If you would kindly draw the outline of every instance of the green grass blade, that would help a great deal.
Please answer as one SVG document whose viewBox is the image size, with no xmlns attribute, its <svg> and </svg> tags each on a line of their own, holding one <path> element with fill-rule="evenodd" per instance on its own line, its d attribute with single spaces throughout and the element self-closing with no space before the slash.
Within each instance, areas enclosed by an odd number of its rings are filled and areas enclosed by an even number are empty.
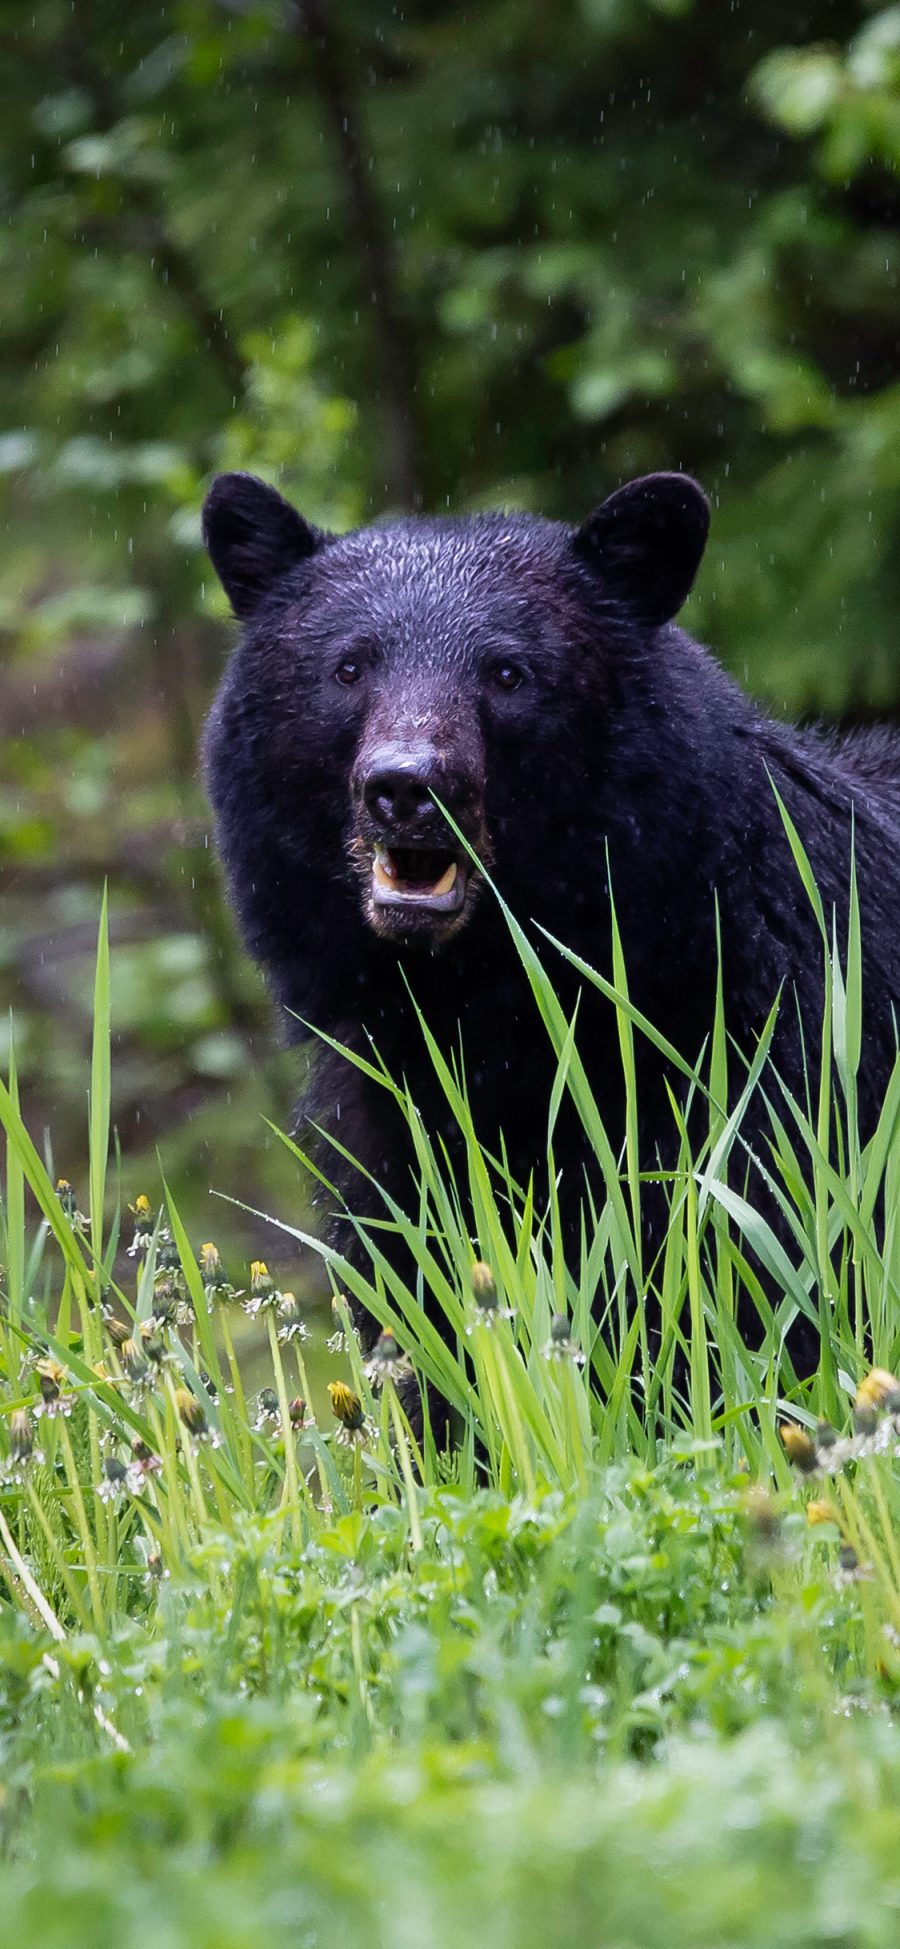
<svg viewBox="0 0 900 1949">
<path fill-rule="evenodd" d="M 97 1281 L 100 1285 L 103 1253 L 105 1193 L 109 1150 L 111 1087 L 110 1051 L 111 1023 L 110 969 L 108 923 L 108 888 L 104 885 L 98 934 L 94 994 L 89 1123 L 89 1157 L 91 1241 Z"/>
<path fill-rule="evenodd" d="M 21 1316 L 24 1294 L 25 1254 L 25 1236 L 24 1175 L 20 1153 L 8 1130 L 6 1145 L 6 1193 L 3 1205 L 4 1231 L 4 1253 L 10 1321 L 13 1326 Z M 10 1027 L 9 1080 L 9 1098 L 13 1116 L 21 1122 L 14 1036 L 11 1020 Z"/>
</svg>

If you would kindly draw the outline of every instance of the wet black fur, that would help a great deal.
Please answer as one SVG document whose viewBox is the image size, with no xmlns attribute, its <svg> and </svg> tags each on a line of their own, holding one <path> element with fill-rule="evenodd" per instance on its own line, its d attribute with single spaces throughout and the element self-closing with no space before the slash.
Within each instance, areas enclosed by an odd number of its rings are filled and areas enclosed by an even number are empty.
<svg viewBox="0 0 900 1949">
<path fill-rule="evenodd" d="M 496 902 L 483 893 L 468 925 L 438 952 L 378 940 L 363 918 L 359 881 L 349 860 L 351 768 L 375 718 L 393 729 L 424 720 L 482 779 L 495 878 L 518 919 L 542 924 L 598 968 L 610 969 L 608 857 L 633 1000 L 687 1057 L 695 1058 L 712 1023 L 716 960 L 715 899 L 720 915 L 727 1028 L 749 1053 L 781 984 L 788 985 L 773 1054 L 786 1083 L 803 1088 L 798 1012 L 815 1050 L 822 1003 L 820 943 L 771 788 L 776 785 L 807 847 L 825 907 L 845 939 L 852 818 L 861 901 L 866 1009 L 860 1080 L 861 1123 L 870 1128 L 894 1055 L 893 1003 L 900 987 L 900 747 L 886 735 L 835 741 L 769 720 L 699 645 L 668 620 L 690 586 L 706 532 L 700 503 L 628 506 L 628 522 L 571 528 L 526 515 L 400 521 L 332 539 L 278 513 L 271 491 L 233 475 L 214 487 L 206 517 L 209 548 L 245 624 L 206 729 L 205 764 L 221 852 L 248 948 L 266 972 L 292 1038 L 301 1039 L 300 1017 L 364 1053 L 371 1035 L 394 1075 L 407 1077 L 429 1127 L 451 1129 L 401 978 L 405 972 L 432 1031 L 446 1051 L 462 1040 L 477 1129 L 490 1147 L 501 1129 L 519 1181 L 541 1165 L 553 1059 Z M 306 1111 L 329 1127 L 408 1208 L 412 1203 L 409 1153 L 402 1120 L 386 1094 L 336 1058 L 318 1056 Z M 582 992 L 578 1044 L 615 1143 L 623 1114 L 613 1011 L 593 990 Z M 671 1154 L 672 1124 L 656 1060 L 641 1058 L 643 1162 Z M 584 1143 L 574 1118 L 558 1133 L 556 1155 L 573 1224 L 581 1195 Z M 485 683 L 490 660 L 508 654 L 524 665 L 528 682 L 501 702 Z M 378 1209 L 351 1170 L 331 1157 L 325 1164 L 353 1209 Z M 348 653 L 365 660 L 365 680 L 344 690 L 333 673 Z M 575 999 L 574 977 L 543 944 L 568 1008 Z"/>
</svg>

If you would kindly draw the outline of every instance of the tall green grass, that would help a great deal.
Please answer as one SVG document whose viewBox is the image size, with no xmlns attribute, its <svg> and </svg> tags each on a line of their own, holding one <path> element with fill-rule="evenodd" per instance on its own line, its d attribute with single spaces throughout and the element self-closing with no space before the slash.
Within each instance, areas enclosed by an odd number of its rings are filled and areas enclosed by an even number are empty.
<svg viewBox="0 0 900 1949">
<path fill-rule="evenodd" d="M 550 1192 L 543 1207 L 480 1142 L 461 1061 L 446 1058 L 417 1009 L 423 1058 L 432 1066 L 463 1141 L 465 1177 L 461 1183 L 418 1116 L 414 1096 L 378 1060 L 343 1052 L 377 1086 L 390 1093 L 406 1122 L 415 1168 L 416 1194 L 405 1211 L 372 1180 L 368 1187 L 369 1223 L 356 1220 L 366 1271 L 281 1220 L 282 1227 L 325 1259 L 337 1287 L 349 1292 L 407 1347 L 418 1377 L 452 1404 L 464 1434 L 463 1455 L 486 1454 L 490 1478 L 504 1485 L 579 1480 L 590 1463 L 635 1453 L 652 1463 L 663 1445 L 689 1442 L 700 1456 L 715 1443 L 784 1479 L 778 1419 L 787 1406 L 799 1419 L 839 1421 L 868 1363 L 891 1367 L 900 1352 L 900 1266 L 896 1202 L 900 1167 L 900 1062 L 889 1078 L 876 1128 L 862 1141 L 856 1087 L 862 1040 L 862 948 L 856 873 L 851 880 L 847 942 L 841 946 L 826 916 L 797 832 L 781 807 L 800 879 L 816 915 L 821 939 L 824 1003 L 816 1087 L 796 1096 L 781 1083 L 769 1055 L 779 1010 L 793 999 L 777 996 L 755 1050 L 740 1054 L 729 1040 L 719 980 L 714 1018 L 700 1061 L 690 1064 L 631 1003 L 616 916 L 612 913 L 612 981 L 556 940 L 549 945 L 614 1012 L 625 1088 L 625 1142 L 616 1150 L 578 1052 L 577 1015 L 566 1019 L 548 966 L 506 907 L 504 912 L 558 1065 L 541 1138 Z M 567 1253 L 554 1186 L 554 1130 L 564 1096 L 575 1106 L 602 1189 L 585 1207 L 577 1260 Z M 670 1069 L 674 1169 L 642 1172 L 638 1151 L 637 1039 L 647 1040 Z M 658 1250 L 648 1254 L 644 1206 L 661 1186 L 668 1214 Z M 472 1300 L 471 1274 L 478 1262 L 490 1266 L 499 1301 L 489 1314 Z M 805 1345 L 818 1344 L 815 1372 L 797 1372 L 790 1330 L 802 1315 Z M 402 1241 L 410 1274 L 398 1273 L 385 1233 Z M 561 1358 L 565 1344 L 585 1358 Z M 426 1440 L 428 1468 L 437 1461 Z"/>
<path fill-rule="evenodd" d="M 299 1546 L 339 1515 L 383 1501 L 404 1514 L 413 1551 L 421 1547 L 420 1497 L 450 1475 L 467 1494 L 482 1484 L 530 1499 L 586 1485 L 599 1467 L 631 1457 L 652 1468 L 667 1453 L 785 1487 L 791 1478 L 780 1423 L 843 1425 L 867 1366 L 894 1367 L 900 1340 L 900 1063 L 894 1066 L 874 1133 L 860 1138 L 856 1086 L 862 1031 L 862 950 L 855 878 L 845 944 L 835 939 L 795 831 L 783 813 L 798 870 L 820 925 L 825 997 L 817 1091 L 799 1100 L 779 1083 L 769 1053 L 781 997 L 749 1056 L 729 1043 L 720 983 L 708 1040 L 696 1064 L 668 1044 L 632 1004 L 614 912 L 611 980 L 553 941 L 540 953 L 504 908 L 557 1068 L 541 1136 L 550 1191 L 543 1205 L 479 1139 L 461 1060 L 441 1051 L 418 1010 L 422 1047 L 463 1138 L 464 1179 L 420 1120 L 411 1088 L 390 1076 L 376 1054 L 346 1056 L 392 1097 L 406 1121 L 414 1169 L 409 1210 L 369 1180 L 353 1260 L 275 1215 L 270 1223 L 326 1262 L 350 1372 L 332 1391 L 334 1415 L 312 1413 L 299 1310 L 259 1266 L 228 1278 L 212 1251 L 191 1240 L 164 1181 L 156 1209 L 138 1213 L 134 1276 L 122 1274 L 122 1212 L 106 1200 L 110 1145 L 110 962 L 104 901 L 98 947 L 89 1107 L 88 1216 L 55 1180 L 21 1116 L 14 1056 L 0 1102 L 6 1147 L 0 1323 L 0 1441 L 8 1455 L 0 1505 L 0 1542 L 8 1585 L 29 1614 L 100 1633 L 203 1539 L 263 1513 L 276 1539 Z M 625 1086 L 625 1141 L 615 1148 L 552 979 L 548 954 L 562 955 L 614 1013 Z M 670 1067 L 674 1168 L 650 1174 L 668 1214 L 659 1248 L 648 1252 L 644 1208 L 650 1187 L 638 1153 L 637 1043 L 647 1038 Z M 554 1131 L 566 1097 L 579 1117 L 597 1170 L 574 1261 L 567 1251 L 555 1185 Z M 846 1503 L 833 1520 L 881 1564 L 886 1591 L 900 1588 L 891 1539 L 894 1504 L 887 1472 L 870 1509 Z M 252 1411 L 235 1339 L 236 1287 L 266 1325 L 272 1383 L 265 1413 Z M 362 1357 L 347 1301 L 358 1301 L 385 1331 L 373 1366 Z M 452 1407 L 453 1452 L 438 1452 L 427 1411 L 429 1387 Z M 790 1329 L 801 1314 L 819 1343 L 815 1372 L 798 1375 Z M 421 1441 L 410 1428 L 408 1371 L 427 1405 Z M 768 1202 L 754 1205 L 753 1184 L 764 1182 Z M 752 1123 L 754 1172 L 744 1132 Z"/>
<path fill-rule="evenodd" d="M 130 1949 L 151 1935 L 183 1949 L 291 1943 L 455 1945 L 473 1933 L 500 1949 L 576 1938 L 700 1949 L 892 1944 L 897 1915 L 895 1703 L 900 1685 L 900 1387 L 897 1383 L 898 1070 L 890 1077 L 876 1130 L 860 1137 L 856 1091 L 862 1020 L 861 926 L 854 887 L 845 942 L 819 907 L 825 1002 L 819 1084 L 794 1100 L 770 1063 L 777 1002 L 757 1048 L 740 1056 L 729 1041 L 720 992 L 702 1058 L 690 1065 L 634 1010 L 616 932 L 610 980 L 575 962 L 614 1013 L 628 1101 L 622 1148 L 611 1141 L 552 978 L 562 944 L 532 945 L 508 917 L 557 1066 L 541 1135 L 551 1190 L 544 1203 L 480 1143 L 462 1062 L 437 1048 L 421 1015 L 422 1061 L 432 1066 L 464 1139 L 459 1175 L 374 1051 L 364 1066 L 405 1115 L 414 1165 L 408 1210 L 364 1182 L 354 1263 L 274 1216 L 270 1223 L 326 1262 L 335 1296 L 330 1402 L 310 1370 L 303 1311 L 260 1264 L 224 1267 L 210 1242 L 192 1238 L 167 1185 L 131 1187 L 111 1130 L 111 971 L 104 902 L 98 947 L 84 1196 L 63 1182 L 22 1115 L 14 1052 L 0 1099 L 5 1145 L 0 1250 L 0 1895 L 11 1941 Z M 582 1118 L 598 1185 L 574 1256 L 567 1250 L 554 1185 L 554 1137 L 563 1104 Z M 670 1065 L 674 1165 L 659 1185 L 638 1156 L 637 1050 L 648 1036 Z M 420 1443 L 408 1417 L 410 1377 L 453 1403 L 456 1445 L 439 1453 L 428 1420 Z M 370 1364 L 353 1332 L 348 1301 L 361 1301 L 386 1330 Z M 802 1313 L 820 1349 L 814 1373 L 797 1376 L 789 1329 Z M 268 1366 L 250 1379 L 242 1308 L 251 1308 Z M 668 1219 L 656 1250 L 647 1248 L 646 1198 L 664 1197 Z"/>
</svg>

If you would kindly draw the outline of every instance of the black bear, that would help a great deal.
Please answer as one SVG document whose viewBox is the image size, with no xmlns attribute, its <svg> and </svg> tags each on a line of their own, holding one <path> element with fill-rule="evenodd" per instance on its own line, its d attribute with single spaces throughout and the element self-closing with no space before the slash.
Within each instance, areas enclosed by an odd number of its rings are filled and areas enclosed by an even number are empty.
<svg viewBox="0 0 900 1949">
<path fill-rule="evenodd" d="M 448 1115 L 410 1004 L 409 987 L 443 1050 L 462 1045 L 477 1131 L 490 1148 L 502 1130 L 513 1174 L 523 1184 L 541 1163 L 554 1061 L 499 906 L 439 809 L 445 807 L 521 922 L 541 925 L 594 966 L 609 972 L 611 883 L 633 1002 L 691 1061 L 712 1026 L 720 928 L 726 1027 L 749 1055 L 779 989 L 787 985 L 773 1051 L 778 1069 L 794 1090 L 802 1086 L 801 1022 L 814 1052 L 822 1008 L 822 953 L 814 916 L 793 865 L 773 783 L 801 833 L 826 909 L 845 936 L 853 836 L 865 934 L 866 1027 L 859 1073 L 860 1116 L 870 1126 L 896 1052 L 892 1004 L 900 989 L 900 766 L 896 747 L 880 733 L 837 741 L 770 721 L 674 621 L 701 564 L 710 514 L 701 488 L 683 474 L 657 474 L 619 488 L 579 528 L 522 514 L 403 519 L 336 537 L 313 528 L 269 486 L 245 474 L 216 479 L 204 506 L 204 540 L 243 630 L 205 732 L 205 769 L 231 892 L 249 949 L 264 968 L 295 1039 L 307 1023 L 365 1054 L 370 1036 L 395 1077 L 407 1077 L 428 1126 L 442 1128 Z M 344 1061 L 325 1059 L 312 1086 L 312 1111 L 407 1209 L 411 1185 L 408 1135 L 390 1096 Z M 594 988 L 580 994 L 579 1052 L 616 1144 L 624 1095 L 614 1010 Z M 657 1058 L 639 1039 L 642 1161 L 650 1167 L 671 1148 L 673 1122 Z M 556 1133 L 555 1160 L 572 1222 L 577 1225 L 587 1149 L 576 1118 Z M 328 1170 L 353 1209 L 371 1211 L 377 1202 L 335 1158 Z M 554 964 L 566 1008 L 576 1000 L 574 972 Z"/>
</svg>

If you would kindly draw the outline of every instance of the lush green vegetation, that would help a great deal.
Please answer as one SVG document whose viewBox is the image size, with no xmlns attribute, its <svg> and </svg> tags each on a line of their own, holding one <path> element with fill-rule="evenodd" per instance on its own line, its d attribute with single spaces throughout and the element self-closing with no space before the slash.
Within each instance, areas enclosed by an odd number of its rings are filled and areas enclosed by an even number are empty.
<svg viewBox="0 0 900 1949">
<path fill-rule="evenodd" d="M 611 0 L 486 0 L 467 16 L 428 0 L 404 5 L 194 1 L 130 6 L 14 1 L 6 10 L 0 67 L 0 502 L 6 543 L 0 568 L 0 872 L 0 1013 L 15 1005 L 21 1085 L 33 1129 L 52 1123 L 59 1168 L 74 1179 L 84 1168 L 82 1092 L 98 887 L 110 880 L 116 992 L 115 1122 L 136 1169 L 149 1170 L 161 1138 L 180 1199 L 197 1228 L 209 1184 L 274 1202 L 286 1189 L 280 1151 L 260 1141 L 260 1111 L 286 1121 L 289 1083 L 260 1071 L 268 1039 L 264 1004 L 224 919 L 195 766 L 199 725 L 229 641 L 223 607 L 199 546 L 198 506 L 211 471 L 237 463 L 273 476 L 315 519 L 340 525 L 408 503 L 432 509 L 511 504 L 576 519 L 627 474 L 665 465 L 693 469 L 716 500 L 713 544 L 689 616 L 741 677 L 780 708 L 859 712 L 897 708 L 897 162 L 900 157 L 897 10 L 849 0 L 808 0 L 798 11 L 771 0 Z M 226 1211 L 222 1237 L 245 1243 Z"/>
<path fill-rule="evenodd" d="M 6 9 L 0 37 L 0 501 L 7 545 L 0 569 L 0 1038 L 11 1005 L 0 1232 L 0 1914 L 10 1943 L 93 1949 L 389 1949 L 539 1949 L 554 1941 L 654 1949 L 893 1949 L 898 1936 L 899 1636 L 900 1070 L 863 1144 L 853 1092 L 863 1013 L 858 916 L 837 953 L 822 914 L 826 1063 L 813 1101 L 786 1098 L 761 1048 L 745 1071 L 717 1016 L 700 1069 L 679 1079 L 682 1142 L 661 1252 L 647 1256 L 634 1134 L 634 1014 L 617 957 L 613 1006 L 631 1102 L 625 1156 L 615 1156 L 552 984 L 555 949 L 530 954 L 536 1033 L 552 1036 L 560 1066 L 546 1137 L 566 1090 L 586 1123 L 605 1190 L 577 1263 L 566 1262 L 558 1222 L 479 1147 L 459 1076 L 440 1072 L 467 1137 L 469 1183 L 455 1186 L 405 1096 L 421 1186 L 414 1220 L 370 1195 L 368 1281 L 307 1234 L 307 1177 L 278 1131 L 298 1077 L 272 1050 L 266 1007 L 225 914 L 196 770 L 198 732 L 229 634 L 199 543 L 199 503 L 211 472 L 237 464 L 274 478 L 316 520 L 340 526 L 399 507 L 523 506 L 574 519 L 626 475 L 666 465 L 692 469 L 715 498 L 714 541 L 687 619 L 773 707 L 854 715 L 897 710 L 899 12 L 864 0 L 740 0 L 486 0 L 476 8 L 180 0 L 160 6 L 39 0 Z M 459 1440 L 450 1458 L 415 1440 L 404 1411 L 406 1366 L 452 1401 Z M 769 1104 L 768 1215 L 746 1199 L 743 1121 L 761 1091 Z M 340 1296 L 356 1292 L 387 1330 L 368 1372 Z M 820 1335 L 817 1373 L 796 1374 L 787 1331 L 800 1312 Z M 405 1231 L 410 1283 L 383 1254 L 385 1224 Z M 738 1306 L 759 1323 L 753 1352 L 735 1328 Z"/>
<path fill-rule="evenodd" d="M 175 1945 L 459 1943 L 534 1944 L 580 1936 L 626 1948 L 893 1944 L 900 1892 L 895 1843 L 900 1760 L 894 1713 L 900 1677 L 900 1410 L 897 1239 L 900 1061 L 875 1132 L 860 1144 L 853 1091 L 863 1016 L 856 904 L 840 956 L 821 917 L 827 1010 L 819 1101 L 801 1105 L 781 1090 L 761 1043 L 725 1114 L 730 1045 L 717 1018 L 702 1065 L 682 1082 L 707 1108 L 690 1149 L 679 1094 L 672 1107 L 683 1136 L 662 1250 L 641 1256 L 641 1178 L 630 1150 L 615 1158 L 546 969 L 514 927 L 560 1067 L 547 1132 L 569 1090 L 590 1134 L 605 1190 L 576 1267 L 564 1262 L 557 1220 L 478 1145 L 463 1087 L 422 1032 L 467 1139 L 469 1185 L 453 1184 L 406 1096 L 420 1175 L 414 1220 L 392 1205 L 367 1221 L 368 1275 L 304 1236 L 326 1262 L 334 1290 L 334 1338 L 322 1349 L 305 1310 L 262 1261 L 239 1270 L 187 1232 L 172 1194 L 109 1199 L 109 962 L 104 913 L 95 981 L 87 1211 L 73 1186 L 54 1184 L 21 1116 L 15 1070 L 0 1095 L 6 1150 L 0 1295 L 0 1717 L 3 1775 L 0 1899 L 11 1940 L 124 1949 L 145 1939 Z M 743 1199 L 742 1123 L 756 1090 L 770 1100 L 770 1172 L 778 1229 Z M 409 1371 L 454 1403 L 458 1441 L 450 1454 L 417 1442 L 404 1408 Z M 634 1088 L 633 1038 L 654 1031 L 634 1015 L 617 949 L 615 1008 L 626 1077 Z M 821 1331 L 817 1373 L 798 1379 L 785 1335 L 799 1311 Z M 385 1329 L 366 1360 L 350 1324 L 346 1293 L 363 1297 Z M 407 1285 L 383 1251 L 385 1225 L 403 1232 L 415 1277 Z M 735 1310 L 749 1301 L 759 1316 L 756 1351 L 736 1334 Z M 248 1370 L 247 1315 L 266 1351 Z"/>
</svg>

